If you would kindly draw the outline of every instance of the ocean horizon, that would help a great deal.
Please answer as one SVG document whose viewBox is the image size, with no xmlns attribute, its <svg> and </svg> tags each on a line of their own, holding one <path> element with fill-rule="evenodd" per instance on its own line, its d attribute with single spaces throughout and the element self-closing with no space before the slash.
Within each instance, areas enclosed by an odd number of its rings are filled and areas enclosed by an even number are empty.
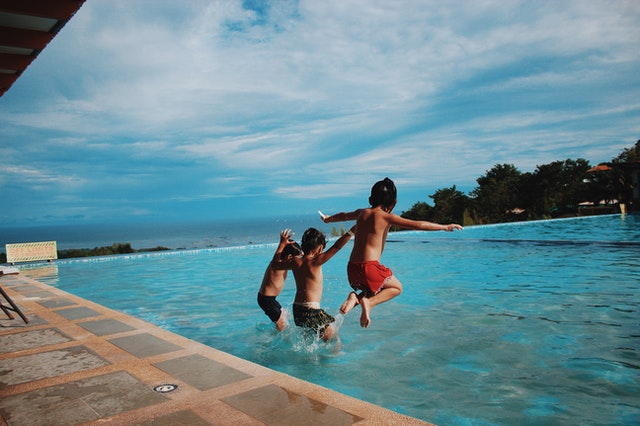
<svg viewBox="0 0 640 426">
<path fill-rule="evenodd" d="M 320 220 L 317 213 L 284 217 L 276 217 L 220 219 L 202 221 L 188 220 L 181 222 L 140 222 L 118 223 L 86 223 L 28 226 L 0 227 L 0 253 L 6 253 L 6 244 L 46 241 L 56 241 L 58 250 L 79 249 L 90 249 L 128 243 L 137 251 L 144 251 L 158 247 L 163 247 L 173 250 L 192 250 L 268 244 L 278 244 L 281 229 L 289 228 L 295 232 L 294 239 L 299 240 L 306 229 L 312 227 L 319 229 L 330 239 L 334 230 L 339 232 L 350 227 L 349 222 L 325 224 Z M 564 218 L 470 226 L 460 234 L 456 232 L 454 238 L 468 236 L 470 229 L 499 226 L 520 225 L 529 223 L 583 220 L 594 216 Z M 453 236 L 447 233 L 449 238 Z"/>
<path fill-rule="evenodd" d="M 281 229 L 290 228 L 296 233 L 294 238 L 299 239 L 307 228 L 314 227 L 324 232 L 329 236 L 335 226 L 338 230 L 342 224 L 324 224 L 315 213 L 288 217 L 270 217 L 247 219 L 221 219 L 204 221 L 158 222 L 101 223 L 91 224 L 87 223 L 31 226 L 0 227 L 0 252 L 5 252 L 5 244 L 45 241 L 56 241 L 58 250 L 79 249 L 109 246 L 118 243 L 130 243 L 133 249 L 142 250 L 161 246 L 174 250 L 185 250 L 209 248 L 241 246 L 255 244 L 278 243 Z"/>
</svg>

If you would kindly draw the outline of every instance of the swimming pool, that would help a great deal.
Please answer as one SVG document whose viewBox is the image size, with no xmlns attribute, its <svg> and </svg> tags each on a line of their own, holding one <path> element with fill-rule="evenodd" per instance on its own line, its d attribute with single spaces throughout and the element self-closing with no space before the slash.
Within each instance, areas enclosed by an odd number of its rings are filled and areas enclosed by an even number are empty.
<svg viewBox="0 0 640 426">
<path fill-rule="evenodd" d="M 542 424 L 639 424 L 640 410 L 640 215 L 609 216 L 474 227 L 455 233 L 406 232 L 391 234 L 383 259 L 405 285 L 403 295 L 372 310 L 372 326 L 366 330 L 358 327 L 359 307 L 345 317 L 340 329 L 341 349 L 309 340 L 294 327 L 279 335 L 257 305 L 254 297 L 276 244 L 64 261 L 57 262 L 43 270 L 23 270 L 44 282 L 80 296 L 149 321 L 177 333 L 257 363 L 415 417 L 443 425 Z M 323 307 L 334 315 L 349 291 L 345 273 L 350 245 L 324 266 L 325 285 Z M 291 279 L 279 299 L 290 312 L 295 288 Z"/>
</svg>

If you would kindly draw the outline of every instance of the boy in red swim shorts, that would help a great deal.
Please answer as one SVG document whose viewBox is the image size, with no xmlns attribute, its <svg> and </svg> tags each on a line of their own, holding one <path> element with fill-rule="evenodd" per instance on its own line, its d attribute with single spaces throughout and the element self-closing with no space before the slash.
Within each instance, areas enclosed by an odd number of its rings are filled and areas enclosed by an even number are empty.
<svg viewBox="0 0 640 426">
<path fill-rule="evenodd" d="M 444 225 L 425 221 L 419 221 L 407 219 L 392 213 L 397 201 L 397 193 L 395 185 L 388 177 L 373 184 L 369 201 L 371 208 L 358 209 L 351 212 L 343 212 L 328 216 L 322 215 L 322 220 L 326 223 L 356 220 L 355 229 L 355 239 L 347 269 L 350 285 L 355 291 L 351 292 L 340 308 L 340 312 L 345 314 L 359 303 L 362 310 L 360 321 L 361 327 L 367 327 L 371 324 L 370 313 L 371 309 L 378 304 L 385 302 L 401 294 L 402 290 L 402 285 L 389 268 L 384 266 L 379 263 L 390 227 L 394 226 L 405 229 L 431 231 L 442 230 L 446 231 L 461 230 L 462 226 L 455 224 Z"/>
</svg>

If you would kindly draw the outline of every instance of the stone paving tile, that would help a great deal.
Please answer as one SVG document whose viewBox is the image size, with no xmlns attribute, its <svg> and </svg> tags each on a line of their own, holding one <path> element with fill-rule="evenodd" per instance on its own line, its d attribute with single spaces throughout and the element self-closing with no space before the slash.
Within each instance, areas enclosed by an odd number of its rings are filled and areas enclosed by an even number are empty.
<svg viewBox="0 0 640 426">
<path fill-rule="evenodd" d="M 212 388 L 229 384 L 248 378 L 252 376 L 200 355 L 195 354 L 157 363 L 153 365 L 192 386 L 200 390 L 207 390 Z"/>
<path fill-rule="evenodd" d="M 39 304 L 46 308 L 54 309 L 60 307 L 76 305 L 76 302 L 73 301 L 65 298 L 57 298 L 53 299 L 46 300 L 40 301 L 38 301 Z"/>
<path fill-rule="evenodd" d="M 76 307 L 72 308 L 59 309 L 54 312 L 70 320 L 74 320 L 92 317 L 101 315 L 101 314 L 89 308 L 85 307 Z"/>
<path fill-rule="evenodd" d="M 272 384 L 236 395 L 223 398 L 222 401 L 247 414 L 269 425 L 280 426 L 296 426 L 305 424 L 312 425 L 343 426 L 351 425 L 361 420 L 361 418 L 347 412 L 285 389 L 279 386 Z"/>
<path fill-rule="evenodd" d="M 46 388 L 3 398 L 0 402 L 0 414 L 10 426 L 70 426 L 87 422 L 97 418 L 96 413 L 81 400 L 68 398 L 56 391 L 64 386 L 52 388 Z"/>
<path fill-rule="evenodd" d="M 163 402 L 168 400 L 163 394 L 156 392 L 151 388 L 124 371 L 120 371 L 111 374 L 80 380 L 75 383 L 82 398 L 82 400 L 90 406 L 103 417 L 111 416 L 123 412 Z"/>
<path fill-rule="evenodd" d="M 3 398 L 0 404 L 0 412 L 11 426 L 34 426 L 38 425 L 49 426 L 69 426 L 115 415 L 124 412 L 164 402 L 168 399 L 161 394 L 155 392 L 146 385 L 125 372 L 121 371 L 113 373 L 84 379 Z"/>
<path fill-rule="evenodd" d="M 183 348 L 162 339 L 146 333 L 142 333 L 125 337 L 110 339 L 108 341 L 128 352 L 138 357 L 142 358 L 180 350 Z"/>
<path fill-rule="evenodd" d="M 12 290 L 17 291 L 21 293 L 25 293 L 42 290 L 41 289 L 41 288 L 35 285 L 26 284 L 23 282 L 18 282 L 20 283 L 9 284 L 8 286 L 12 288 Z"/>
<path fill-rule="evenodd" d="M 49 291 L 43 290 L 41 291 L 37 291 L 26 294 L 24 295 L 28 298 L 38 298 L 43 299 L 52 298 L 56 297 L 56 294 Z M 21 293 L 26 293 L 23 291 L 21 291 Z"/>
<path fill-rule="evenodd" d="M 111 364 L 110 363 L 83 345 L 33 354 L 15 358 L 0 360 L 0 387 L 28 382 L 75 372 L 91 369 Z"/>
<path fill-rule="evenodd" d="M 64 334 L 60 330 L 53 328 L 48 329 L 34 330 L 25 332 L 12 334 L 8 335 L 0 336 L 0 353 L 10 353 L 30 349 L 72 341 L 72 339 Z"/>
<path fill-rule="evenodd" d="M 101 336 L 120 333 L 123 332 L 135 330 L 135 328 L 116 320 L 112 319 L 105 319 L 101 320 L 90 321 L 78 323 L 77 324 L 96 335 Z"/>
</svg>

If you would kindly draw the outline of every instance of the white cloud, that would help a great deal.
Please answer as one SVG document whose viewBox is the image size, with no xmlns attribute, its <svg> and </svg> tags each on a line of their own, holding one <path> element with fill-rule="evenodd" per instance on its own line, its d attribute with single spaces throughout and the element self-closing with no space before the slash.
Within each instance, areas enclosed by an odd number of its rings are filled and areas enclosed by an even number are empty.
<svg viewBox="0 0 640 426">
<path fill-rule="evenodd" d="M 372 182 L 389 174 L 408 187 L 472 185 L 477 177 L 496 163 L 512 163 L 524 171 L 550 161 L 582 157 L 596 162 L 608 160 L 624 147 L 638 139 L 640 81 L 637 75 L 640 7 L 636 1 L 600 2 L 568 1 L 343 1 L 275 1 L 265 3 L 266 11 L 244 9 L 242 0 L 205 1 L 138 0 L 134 2 L 88 1 L 3 99 L 20 98 L 16 105 L 0 104 L 0 124 L 22 147 L 0 160 L 0 167 L 11 161 L 30 171 L 60 167 L 62 177 L 44 172 L 40 179 L 63 179 L 98 186 L 110 180 L 109 170 L 116 174 L 112 184 L 155 191 L 160 180 L 168 193 L 185 201 L 258 194 L 271 187 L 279 196 L 302 199 L 368 192 Z M 21 85 L 39 87 L 47 96 L 22 95 Z M 201 182 L 219 182 L 230 179 L 222 190 L 209 191 Z M 36 175 L 20 174 L 26 183 Z M 167 173 L 179 173 L 173 184 Z M 6 171 L 0 188 L 7 185 Z"/>
<path fill-rule="evenodd" d="M 3 169 L 2 175 L 4 175 L 7 182 L 13 185 L 18 182 L 32 186 L 38 189 L 45 189 L 46 185 L 65 186 L 81 184 L 83 180 L 75 176 L 59 174 L 50 170 L 37 169 L 29 167 L 7 165 Z"/>
</svg>

